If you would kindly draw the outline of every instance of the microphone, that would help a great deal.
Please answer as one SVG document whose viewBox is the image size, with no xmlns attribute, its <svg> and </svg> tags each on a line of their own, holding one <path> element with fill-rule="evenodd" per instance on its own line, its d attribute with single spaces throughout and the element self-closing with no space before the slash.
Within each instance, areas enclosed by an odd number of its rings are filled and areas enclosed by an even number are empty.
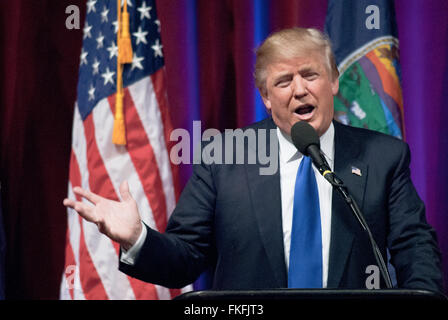
<svg viewBox="0 0 448 320">
<path fill-rule="evenodd" d="M 350 194 L 341 179 L 338 178 L 334 172 L 332 172 L 320 149 L 320 142 L 318 134 L 312 126 L 305 121 L 299 121 L 294 124 L 291 129 L 291 137 L 294 145 L 302 154 L 311 158 L 313 163 L 319 171 L 329 183 L 338 190 L 364 230 L 369 238 L 375 258 L 381 273 L 385 281 L 387 288 L 392 288 L 392 282 L 386 265 L 382 256 L 379 248 L 375 241 L 368 225 L 360 209 L 354 199 Z"/>
<path fill-rule="evenodd" d="M 315 129 L 309 124 L 305 121 L 299 121 L 294 124 L 291 129 L 291 137 L 294 145 L 302 154 L 311 158 L 313 163 L 318 170 L 324 177 L 327 180 L 333 185 L 338 184 L 339 182 L 330 168 L 325 158 L 320 149 L 320 142 L 319 137 Z"/>
</svg>

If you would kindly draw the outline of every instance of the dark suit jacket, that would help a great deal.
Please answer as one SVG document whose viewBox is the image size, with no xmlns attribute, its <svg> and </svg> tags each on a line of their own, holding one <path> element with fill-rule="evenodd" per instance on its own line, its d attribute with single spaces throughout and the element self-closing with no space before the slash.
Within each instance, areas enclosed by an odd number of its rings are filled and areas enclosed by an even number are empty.
<svg viewBox="0 0 448 320">
<path fill-rule="evenodd" d="M 171 217 L 165 235 L 148 228 L 148 235 L 134 267 L 120 262 L 120 270 L 145 281 L 169 287 L 182 287 L 194 281 L 209 266 L 214 267 L 213 289 L 260 289 L 287 287 L 287 272 L 284 254 L 279 170 L 273 175 L 259 175 L 260 164 L 194 165 L 193 174 L 186 186 Z M 334 171 L 343 181 L 363 212 L 378 245 L 386 261 L 386 247 L 390 250 L 392 264 L 396 269 L 398 286 L 404 288 L 417 288 L 442 291 L 442 277 L 440 269 L 440 255 L 435 234 L 425 219 L 425 209 L 411 181 L 409 168 L 410 156 L 408 145 L 398 139 L 368 130 L 349 127 L 335 122 L 335 154 Z M 369 240 L 339 193 L 334 190 L 332 204 L 331 236 L 328 281 L 328 288 L 366 288 L 367 266 L 376 264 Z M 247 128 L 276 129 L 274 122 L 269 118 Z M 256 147 L 245 144 L 244 149 L 246 153 L 254 152 Z M 352 166 L 361 169 L 361 176 L 352 173 Z"/>
</svg>

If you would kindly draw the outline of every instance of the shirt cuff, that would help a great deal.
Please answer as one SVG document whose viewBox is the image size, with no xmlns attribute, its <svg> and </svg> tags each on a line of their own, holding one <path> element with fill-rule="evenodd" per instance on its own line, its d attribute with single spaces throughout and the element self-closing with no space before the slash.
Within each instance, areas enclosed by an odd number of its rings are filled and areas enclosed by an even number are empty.
<svg viewBox="0 0 448 320">
<path fill-rule="evenodd" d="M 120 261 L 126 264 L 130 265 L 134 265 L 135 261 L 136 260 L 145 241 L 147 234 L 147 230 L 145 224 L 141 221 L 142 227 L 142 231 L 139 237 L 134 245 L 128 250 L 127 251 L 122 248 L 122 253 L 120 259 Z"/>
</svg>

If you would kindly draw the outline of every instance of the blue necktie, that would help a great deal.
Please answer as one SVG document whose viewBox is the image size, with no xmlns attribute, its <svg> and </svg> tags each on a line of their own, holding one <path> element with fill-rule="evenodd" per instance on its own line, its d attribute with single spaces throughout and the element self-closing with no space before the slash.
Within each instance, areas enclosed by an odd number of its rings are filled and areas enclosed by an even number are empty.
<svg viewBox="0 0 448 320">
<path fill-rule="evenodd" d="M 322 288 L 322 249 L 321 226 L 319 198 L 316 180 L 312 167 L 311 158 L 304 156 L 300 164 L 297 174 L 295 185 L 293 209 L 293 220 L 292 225 L 290 255 L 288 277 L 288 288 Z"/>
</svg>

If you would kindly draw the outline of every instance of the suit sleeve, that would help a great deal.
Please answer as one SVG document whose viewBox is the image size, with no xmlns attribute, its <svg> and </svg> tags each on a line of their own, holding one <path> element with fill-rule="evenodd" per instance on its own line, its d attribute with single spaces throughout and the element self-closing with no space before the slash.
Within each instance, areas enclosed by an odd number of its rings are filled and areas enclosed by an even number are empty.
<svg viewBox="0 0 448 320">
<path fill-rule="evenodd" d="M 391 255 L 392 263 L 396 270 L 398 287 L 402 288 L 417 289 L 423 289 L 438 292 L 443 292 L 442 284 L 441 261 L 441 257 L 437 242 L 436 234 L 432 227 L 426 221 L 424 204 L 419 197 L 411 180 L 409 167 L 410 161 L 410 152 L 407 144 L 400 144 L 402 148 L 401 156 L 394 171 L 389 191 L 389 224 L 390 228 L 388 238 L 388 245 Z"/>
<path fill-rule="evenodd" d="M 146 239 L 134 264 L 130 265 L 120 262 L 119 269 L 129 275 L 144 281 L 172 288 L 180 288 L 195 281 L 200 274 L 209 266 L 209 258 L 212 251 L 213 227 L 213 221 L 216 193 L 212 176 L 211 167 L 202 164 L 193 166 L 193 173 L 182 193 L 177 205 L 168 223 L 166 232 L 162 234 L 148 227 Z"/>
</svg>

